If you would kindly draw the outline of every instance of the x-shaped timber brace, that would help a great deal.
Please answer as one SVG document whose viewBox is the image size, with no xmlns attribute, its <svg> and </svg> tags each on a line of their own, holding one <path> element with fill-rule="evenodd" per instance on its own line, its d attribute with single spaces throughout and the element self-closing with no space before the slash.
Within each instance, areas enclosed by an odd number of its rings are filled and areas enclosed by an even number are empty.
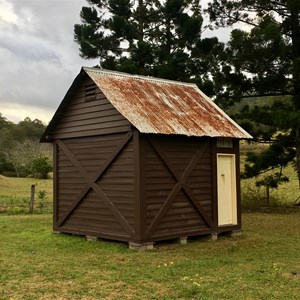
<svg viewBox="0 0 300 300">
<path fill-rule="evenodd" d="M 103 200 L 104 203 L 116 218 L 129 235 L 133 237 L 134 231 L 132 228 L 96 182 L 98 181 L 110 165 L 131 139 L 133 135 L 132 132 L 126 134 L 105 162 L 96 173 L 92 176 L 89 175 L 81 164 L 65 144 L 60 139 L 56 142 L 58 146 L 63 152 L 68 159 L 82 176 L 86 182 L 85 185 L 72 203 L 56 223 L 58 227 L 62 225 L 91 189 L 93 189 L 99 198 Z M 193 158 L 192 158 L 182 174 L 179 174 L 172 165 L 162 150 L 158 142 L 153 138 L 148 137 L 147 140 L 161 159 L 173 177 L 177 181 L 173 188 L 149 227 L 146 234 L 149 238 L 153 234 L 180 191 L 183 190 L 188 198 L 210 228 L 214 227 L 211 219 L 195 198 L 189 187 L 188 187 L 186 183 L 190 175 L 197 165 L 198 162 L 207 148 L 208 144 L 205 145 L 197 150 Z"/>
<path fill-rule="evenodd" d="M 186 184 L 188 178 L 197 165 L 198 162 L 204 153 L 208 145 L 207 143 L 197 150 L 196 153 L 189 163 L 185 169 L 182 174 L 178 174 L 178 173 L 172 165 L 162 150 L 158 142 L 153 138 L 146 138 L 150 144 L 156 152 L 163 162 L 169 171 L 177 182 L 174 186 L 171 192 L 155 217 L 152 222 L 147 231 L 146 235 L 149 237 L 153 234 L 173 202 L 180 191 L 183 190 L 188 198 L 192 203 L 198 212 L 210 228 L 214 227 L 211 219 L 195 198 L 189 187 Z"/>
<path fill-rule="evenodd" d="M 107 207 L 112 213 L 119 222 L 121 226 L 125 229 L 130 236 L 133 236 L 134 232 L 132 228 L 121 214 L 120 212 L 96 182 L 97 182 L 117 156 L 127 144 L 133 136 L 132 132 L 128 132 L 123 138 L 120 142 L 112 152 L 105 162 L 96 173 L 92 176 L 89 175 L 81 164 L 76 158 L 66 145 L 60 140 L 56 142 L 58 146 L 63 152 L 68 159 L 82 176 L 86 183 L 83 188 L 77 196 L 74 201 L 67 209 L 64 213 L 56 223 L 58 227 L 62 225 L 66 220 L 72 212 L 79 204 L 84 198 L 92 188 L 99 198 L 103 200 L 104 203 Z"/>
</svg>

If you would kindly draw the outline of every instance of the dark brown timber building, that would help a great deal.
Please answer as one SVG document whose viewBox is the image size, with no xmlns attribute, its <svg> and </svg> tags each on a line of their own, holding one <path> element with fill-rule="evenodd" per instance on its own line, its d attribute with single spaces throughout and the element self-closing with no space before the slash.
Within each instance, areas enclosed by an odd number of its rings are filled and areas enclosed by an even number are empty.
<svg viewBox="0 0 300 300">
<path fill-rule="evenodd" d="M 42 137 L 41 141 L 54 143 L 54 231 L 78 234 L 128 242 L 133 247 L 152 245 L 156 241 L 207 234 L 217 235 L 222 232 L 239 231 L 241 227 L 239 166 L 239 139 L 247 139 L 252 137 L 235 123 L 193 84 L 183 83 L 148 77 L 138 76 L 91 68 L 83 68 L 74 81 Z"/>
</svg>

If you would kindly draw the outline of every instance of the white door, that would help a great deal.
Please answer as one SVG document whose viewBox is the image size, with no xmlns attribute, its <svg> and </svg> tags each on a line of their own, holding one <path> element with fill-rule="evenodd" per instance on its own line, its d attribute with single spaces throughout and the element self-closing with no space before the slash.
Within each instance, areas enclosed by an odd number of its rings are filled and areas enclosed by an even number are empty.
<svg viewBox="0 0 300 300">
<path fill-rule="evenodd" d="M 235 154 L 217 154 L 217 172 L 218 194 L 218 226 L 233 225 L 237 225 L 237 208 L 236 185 L 236 177 L 235 158 Z"/>
</svg>

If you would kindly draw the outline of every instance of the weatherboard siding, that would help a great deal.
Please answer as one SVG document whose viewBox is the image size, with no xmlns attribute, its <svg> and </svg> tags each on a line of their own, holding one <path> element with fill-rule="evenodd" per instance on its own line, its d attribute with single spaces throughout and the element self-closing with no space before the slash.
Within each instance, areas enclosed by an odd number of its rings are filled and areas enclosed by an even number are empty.
<svg viewBox="0 0 300 300">
<path fill-rule="evenodd" d="M 57 210 L 56 214 L 59 221 L 89 183 L 89 179 L 94 178 L 99 170 L 120 143 L 125 134 L 114 134 L 101 136 L 71 139 L 64 140 L 63 143 L 72 154 L 85 171 L 88 177 L 86 178 L 73 164 L 63 150 L 58 147 L 57 154 L 57 196 L 56 203 Z M 97 194 L 93 188 L 90 188 L 70 214 L 60 226 L 60 230 L 64 232 L 76 232 L 87 235 L 98 232 L 97 236 L 109 237 L 113 235 L 120 236 L 124 240 L 128 239 L 129 235 L 123 227 L 119 219 L 114 216 L 107 203 Z M 134 228 L 134 181 L 133 158 L 133 143 L 131 139 L 125 146 L 118 155 L 118 159 L 113 160 L 106 170 L 95 183 L 105 194 L 108 199 L 120 213 L 123 219 L 127 222 L 129 227 Z"/>
<path fill-rule="evenodd" d="M 156 240 L 183 236 L 189 236 L 201 233 L 201 231 L 208 231 L 211 229 L 190 199 L 192 197 L 205 212 L 208 218 L 212 219 L 213 190 L 212 186 L 213 176 L 211 150 L 211 143 L 208 139 L 182 137 L 178 136 L 174 137 L 170 136 L 156 137 L 150 138 L 145 148 L 145 192 L 146 214 L 146 232 L 148 232 L 147 240 L 156 239 Z M 196 153 L 200 148 L 201 156 L 187 176 L 187 178 L 181 178 L 189 165 L 195 158 Z M 187 190 L 192 194 L 188 196 L 184 189 L 179 187 L 177 191 L 173 191 L 178 183 L 179 179 L 185 184 Z M 168 197 L 174 198 L 167 204 Z M 177 174 L 178 178 L 175 178 L 173 172 Z"/>
<path fill-rule="evenodd" d="M 92 79 L 86 79 L 79 86 L 68 106 L 68 109 L 66 110 L 56 126 L 54 134 L 52 138 L 56 139 L 60 139 L 80 137 L 123 132 L 131 130 L 131 125 L 128 120 L 123 117 L 112 105 L 101 91 L 95 85 L 95 97 L 92 101 L 85 96 L 85 86 L 93 84 Z"/>
</svg>

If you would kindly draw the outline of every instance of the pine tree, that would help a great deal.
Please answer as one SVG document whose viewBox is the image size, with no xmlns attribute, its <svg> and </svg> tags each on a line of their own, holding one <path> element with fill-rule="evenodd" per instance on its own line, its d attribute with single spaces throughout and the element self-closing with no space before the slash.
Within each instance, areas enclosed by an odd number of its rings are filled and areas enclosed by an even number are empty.
<svg viewBox="0 0 300 300">
<path fill-rule="evenodd" d="M 82 23 L 74 25 L 74 39 L 80 46 L 80 54 L 84 59 L 100 58 L 101 67 L 108 69 L 183 81 L 194 81 L 209 94 L 213 94 L 212 71 L 216 66 L 216 58 L 223 52 L 223 45 L 215 38 L 201 40 L 201 32 L 203 20 L 199 1 L 193 0 L 169 0 L 165 1 L 153 0 L 140 0 L 136 1 L 124 0 L 88 0 L 90 7 L 83 7 L 80 14 Z"/>
<path fill-rule="evenodd" d="M 248 168 L 248 177 L 253 172 L 257 174 L 280 165 L 277 158 L 284 155 L 284 160 L 294 160 L 298 178 L 300 184 L 300 0 L 213 0 L 210 4 L 208 10 L 212 22 L 218 27 L 230 26 L 239 22 L 247 26 L 251 31 L 236 30 L 232 31 L 230 40 L 225 50 L 226 54 L 221 62 L 223 71 L 219 74 L 218 83 L 218 102 L 224 107 L 228 107 L 244 98 L 254 99 L 256 104 L 263 100 L 265 104 L 255 105 L 249 102 L 236 117 L 244 122 L 244 128 L 248 129 L 256 139 L 271 141 L 276 144 L 272 149 L 249 161 L 252 168 Z M 260 160 L 268 154 L 274 156 L 268 158 L 263 165 Z"/>
</svg>

